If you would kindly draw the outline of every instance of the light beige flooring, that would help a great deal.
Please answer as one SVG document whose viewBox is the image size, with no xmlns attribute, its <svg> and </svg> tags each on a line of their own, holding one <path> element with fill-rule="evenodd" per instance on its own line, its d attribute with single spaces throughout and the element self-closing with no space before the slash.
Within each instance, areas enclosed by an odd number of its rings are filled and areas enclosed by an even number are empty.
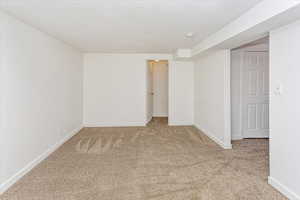
<svg viewBox="0 0 300 200">
<path fill-rule="evenodd" d="M 233 150 L 224 150 L 214 143 L 203 134 L 193 127 L 168 127 L 165 118 L 156 118 L 146 127 L 116 128 L 86 128 L 66 143 L 57 151 L 39 165 L 2 196 L 0 200 L 284 200 L 284 197 L 267 184 L 268 168 L 268 140 L 246 140 L 233 143 Z"/>
</svg>

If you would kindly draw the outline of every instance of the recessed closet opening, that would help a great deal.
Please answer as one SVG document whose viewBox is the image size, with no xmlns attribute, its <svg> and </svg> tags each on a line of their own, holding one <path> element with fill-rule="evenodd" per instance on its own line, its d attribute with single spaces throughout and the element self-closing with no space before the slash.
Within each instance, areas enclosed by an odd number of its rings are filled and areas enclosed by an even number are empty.
<svg viewBox="0 0 300 200">
<path fill-rule="evenodd" d="M 163 118 L 167 119 L 168 117 L 168 100 L 169 102 L 168 95 L 168 61 L 166 60 L 148 60 L 147 63 L 147 122 L 149 122 L 154 118 Z"/>
</svg>

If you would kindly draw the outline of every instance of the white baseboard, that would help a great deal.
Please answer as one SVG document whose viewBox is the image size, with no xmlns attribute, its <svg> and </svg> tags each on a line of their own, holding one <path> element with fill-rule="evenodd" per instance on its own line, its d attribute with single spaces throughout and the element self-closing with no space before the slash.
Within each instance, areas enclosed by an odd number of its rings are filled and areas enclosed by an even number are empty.
<svg viewBox="0 0 300 200">
<path fill-rule="evenodd" d="M 121 124 L 123 123 L 117 124 L 106 124 L 90 123 L 86 123 L 82 126 L 89 128 L 98 128 L 113 127 L 144 127 L 148 124 L 144 124 L 147 122 L 142 122 L 144 123 L 131 123 Z"/>
<path fill-rule="evenodd" d="M 272 177 L 269 176 L 268 179 L 268 183 L 276 189 L 285 196 L 289 199 L 292 200 L 300 200 L 300 196 L 293 192 L 287 187 L 282 184 L 278 181 Z"/>
<path fill-rule="evenodd" d="M 193 121 L 191 121 L 185 120 L 187 121 L 181 120 L 183 121 L 178 120 L 174 120 L 171 118 L 169 118 L 168 121 L 168 125 L 171 126 L 192 126 L 194 125 Z"/>
<path fill-rule="evenodd" d="M 28 164 L 14 175 L 2 184 L 0 186 L 0 195 L 4 193 L 7 190 L 14 184 L 19 180 L 26 174 L 30 171 L 42 161 L 45 159 L 62 145 L 72 137 L 78 133 L 83 127 L 84 126 L 81 126 L 73 130 L 65 137 L 60 141 L 55 144 L 39 156 Z"/>
<path fill-rule="evenodd" d="M 193 126 L 193 124 L 187 123 L 174 123 L 170 122 L 172 123 L 168 123 L 168 126 Z"/>
<path fill-rule="evenodd" d="M 235 140 L 242 140 L 243 138 L 243 136 L 241 135 L 236 134 L 232 134 L 232 138 L 230 139 Z"/>
<path fill-rule="evenodd" d="M 226 144 L 222 141 L 216 137 L 211 133 L 202 128 L 197 125 L 193 125 L 202 132 L 212 140 L 215 142 L 224 149 L 232 149 L 232 145 L 230 144 Z"/>
<path fill-rule="evenodd" d="M 147 118 L 146 127 L 147 125 L 153 118 L 154 117 L 152 117 L 148 119 Z"/>
</svg>

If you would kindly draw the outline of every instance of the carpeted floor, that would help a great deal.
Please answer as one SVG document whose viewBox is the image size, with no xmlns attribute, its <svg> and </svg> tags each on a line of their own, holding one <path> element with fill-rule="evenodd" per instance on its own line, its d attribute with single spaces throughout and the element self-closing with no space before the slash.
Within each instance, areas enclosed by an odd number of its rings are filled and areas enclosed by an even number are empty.
<svg viewBox="0 0 300 200">
<path fill-rule="evenodd" d="M 193 127 L 168 127 L 166 118 L 156 118 L 146 127 L 118 128 L 86 128 L 66 143 L 57 151 L 39 165 L 2 196 L 0 200 L 284 200 L 284 197 L 267 184 L 268 168 L 268 140 L 246 140 L 233 143 L 233 150 L 223 150 L 209 139 Z"/>
</svg>

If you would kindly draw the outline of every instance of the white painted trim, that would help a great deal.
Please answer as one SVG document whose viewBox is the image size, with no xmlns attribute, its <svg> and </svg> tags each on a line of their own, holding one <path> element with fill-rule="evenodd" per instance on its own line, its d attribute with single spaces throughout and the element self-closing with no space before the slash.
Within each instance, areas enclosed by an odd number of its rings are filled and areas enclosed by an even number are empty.
<svg viewBox="0 0 300 200">
<path fill-rule="evenodd" d="M 240 67 L 239 65 L 240 71 L 240 100 L 239 105 L 240 113 L 239 111 L 240 117 L 239 115 L 240 121 L 239 120 L 240 124 L 240 135 L 242 139 L 244 139 L 243 132 L 244 128 L 243 119 L 243 91 L 244 93 L 243 88 L 243 83 L 244 85 L 243 77 L 244 61 L 245 60 L 244 57 L 244 51 L 241 51 L 240 54 Z"/>
<path fill-rule="evenodd" d="M 268 183 L 289 199 L 292 200 L 300 200 L 300 196 L 295 193 L 289 189 L 289 188 L 282 184 L 277 180 L 270 176 L 268 178 Z"/>
<path fill-rule="evenodd" d="M 153 117 L 168 117 L 168 115 L 153 115 Z"/>
<path fill-rule="evenodd" d="M 240 103 L 232 105 L 232 101 L 230 102 L 231 106 L 231 124 L 234 122 L 235 124 L 236 122 L 236 116 L 238 116 L 239 122 L 238 124 L 239 130 L 232 128 L 231 133 L 231 140 L 238 140 L 242 139 L 242 132 L 241 125 L 242 127 L 241 120 L 242 116 L 241 111 L 242 107 L 241 102 L 241 98 L 242 94 L 238 96 L 239 102 Z M 231 74 L 237 71 L 231 71 L 234 70 L 239 70 L 239 77 L 241 77 L 241 60 L 242 53 L 240 49 L 236 49 L 238 50 L 232 50 L 231 53 L 231 67 L 230 65 Z M 231 99 L 232 98 L 234 94 L 234 98 L 238 97 L 237 96 L 233 91 L 232 89 L 230 92 Z M 230 78 L 231 85 L 232 87 L 237 85 L 233 85 L 233 77 Z M 239 93 L 241 94 L 242 90 L 241 86 L 241 82 L 238 86 L 239 86 Z M 233 111 L 232 109 L 238 107 L 239 112 L 232 112 Z M 237 61 L 238 58 L 238 63 Z"/>
<path fill-rule="evenodd" d="M 207 136 L 212 140 L 215 142 L 224 149 L 232 149 L 232 144 L 230 143 L 231 144 L 226 144 L 222 141 L 215 137 L 214 134 L 210 133 L 212 132 L 207 131 L 199 126 L 198 125 L 194 125 L 194 127 L 201 131 L 203 133 Z"/>
<path fill-rule="evenodd" d="M 169 121 L 168 126 L 193 126 L 193 124 L 192 124 L 188 123 L 190 124 L 182 123 L 176 123 L 170 122 Z"/>
<path fill-rule="evenodd" d="M 55 151 L 62 145 L 71 138 L 79 132 L 83 127 L 82 125 L 77 128 L 73 130 L 65 137 L 62 140 L 55 144 L 39 156 L 35 159 L 29 163 L 23 168 L 15 174 L 2 184 L 0 186 L 0 195 L 4 193 L 7 190 L 14 184 L 18 181 L 25 175 L 51 154 Z"/>
<path fill-rule="evenodd" d="M 246 50 L 242 49 L 236 49 L 231 51 L 231 55 L 232 57 L 234 53 L 237 56 L 239 56 L 239 67 L 238 65 L 239 71 L 239 92 L 239 104 L 233 106 L 238 106 L 239 108 L 239 130 L 232 130 L 232 140 L 239 140 L 244 139 L 243 134 L 243 95 L 243 81 L 242 76 L 243 78 L 243 73 L 244 51 Z M 231 120 L 233 120 L 233 119 L 231 116 Z M 230 94 L 231 96 L 233 95 L 231 94 Z M 232 69 L 232 66 L 231 67 Z"/>
<path fill-rule="evenodd" d="M 149 122 L 154 118 L 152 117 L 148 119 L 146 119 L 145 126 L 145 127 L 149 124 L 147 123 L 151 123 Z"/>
<path fill-rule="evenodd" d="M 146 124 L 145 122 L 146 126 L 153 118 L 152 116 L 151 118 L 147 119 Z"/>
<path fill-rule="evenodd" d="M 145 85 L 145 126 L 150 122 L 153 117 L 153 108 L 152 109 L 152 115 L 150 119 L 148 117 L 148 111 L 149 113 L 148 106 L 148 83 L 149 85 L 148 79 L 149 71 L 148 71 L 150 66 L 149 65 L 149 60 L 145 60 L 145 82 L 146 80 Z M 84 126 L 87 127 L 89 126 Z M 151 106 L 153 107 L 153 105 Z"/>
<path fill-rule="evenodd" d="M 224 142 L 227 144 L 231 144 L 226 146 L 232 148 L 231 142 L 232 138 L 231 131 L 231 52 L 228 48 L 226 51 L 226 62 L 224 72 L 224 83 L 225 81 L 224 88 Z"/>
<path fill-rule="evenodd" d="M 234 134 L 233 132 L 232 137 L 233 142 L 235 140 L 240 140 L 244 139 L 242 135 L 240 134 Z"/>
<path fill-rule="evenodd" d="M 85 122 L 84 127 L 91 128 L 96 128 L 100 127 L 98 128 L 105 127 L 145 127 L 147 123 L 147 120 L 146 122 L 140 123 L 134 123 L 118 124 L 107 124 L 91 123 L 86 123 Z"/>
</svg>

